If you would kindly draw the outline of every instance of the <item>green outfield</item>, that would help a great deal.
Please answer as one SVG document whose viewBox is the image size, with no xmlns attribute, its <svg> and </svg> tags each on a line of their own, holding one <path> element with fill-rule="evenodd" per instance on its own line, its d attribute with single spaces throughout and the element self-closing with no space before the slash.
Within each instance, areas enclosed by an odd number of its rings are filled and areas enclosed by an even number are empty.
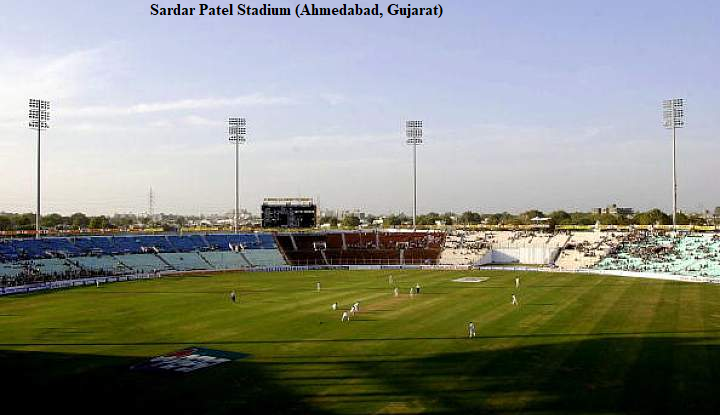
<svg viewBox="0 0 720 415">
<path fill-rule="evenodd" d="M 718 413 L 720 406 L 720 286 L 613 277 L 504 271 L 310 271 L 289 273 L 248 273 L 175 277 L 74 289 L 58 292 L 0 298 L 0 373 L 4 405 L 18 405 L 33 413 L 46 410 L 61 413 L 296 413 L 300 414 L 389 413 L 672 413 Z M 189 373 L 155 373 L 129 370 L 147 359 L 191 346 L 250 354 L 245 358 Z M 340 323 L 341 311 L 359 300 L 361 313 L 348 323 Z M 488 277 L 483 283 L 459 283 L 451 280 L 465 276 Z M 467 339 L 467 322 L 476 322 L 477 338 Z M 400 296 L 394 298 L 388 275 L 400 286 Z M 407 292 L 419 282 L 422 293 L 411 298 Z M 234 305 L 228 297 L 231 290 L 238 292 L 239 301 Z M 521 306 L 511 306 L 511 293 L 516 292 Z M 514 289 L 514 277 L 521 276 L 521 288 Z M 339 311 L 330 310 L 334 301 L 339 302 Z M 315 290 L 316 280 L 323 284 L 320 293 Z"/>
</svg>

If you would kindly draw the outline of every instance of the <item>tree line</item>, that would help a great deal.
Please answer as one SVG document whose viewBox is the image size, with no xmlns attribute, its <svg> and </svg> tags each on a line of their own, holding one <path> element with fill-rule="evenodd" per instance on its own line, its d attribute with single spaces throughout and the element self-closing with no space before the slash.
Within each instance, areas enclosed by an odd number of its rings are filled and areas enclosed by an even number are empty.
<svg viewBox="0 0 720 415">
<path fill-rule="evenodd" d="M 451 212 L 439 213 L 434 212 L 418 215 L 416 223 L 420 226 L 433 226 L 437 224 L 452 225 L 531 225 L 533 218 L 547 218 L 550 225 L 593 225 L 597 223 L 604 225 L 672 225 L 672 216 L 659 209 L 655 208 L 629 216 L 580 212 L 569 212 L 558 210 L 547 213 L 534 209 L 519 214 L 505 213 L 482 213 L 466 211 L 459 214 Z M 135 217 L 131 215 L 100 216 L 90 216 L 79 212 L 66 216 L 55 213 L 41 216 L 40 224 L 42 229 L 63 230 L 100 229 L 125 229 L 138 224 L 161 227 L 167 230 L 172 230 L 185 225 L 189 217 L 178 215 L 165 215 L 160 222 L 154 222 L 148 217 Z M 0 212 L 0 231 L 12 231 L 35 230 L 35 213 L 4 213 Z M 677 224 L 682 225 L 695 225 L 720 224 L 720 207 L 711 220 L 700 214 L 677 213 Z M 384 227 L 407 225 L 412 223 L 412 217 L 403 213 L 382 216 L 366 215 L 365 222 L 370 223 L 382 217 Z M 333 227 L 355 228 L 361 224 L 360 218 L 354 215 L 346 215 L 340 220 L 334 217 L 320 217 L 320 224 L 329 224 Z"/>
<path fill-rule="evenodd" d="M 657 208 L 637 213 L 631 216 L 627 216 L 608 214 L 599 214 L 584 212 L 567 212 L 562 209 L 547 213 L 534 209 L 518 214 L 513 214 L 508 212 L 484 214 L 470 211 L 463 212 L 459 214 L 451 212 L 441 213 L 432 212 L 416 216 L 416 224 L 422 226 L 430 226 L 438 224 L 463 226 L 461 225 L 532 225 L 534 218 L 548 219 L 540 223 L 552 225 L 594 225 L 598 222 L 602 225 L 672 225 L 672 216 Z M 720 210 L 713 220 L 708 221 L 702 214 L 686 214 L 678 212 L 676 219 L 678 225 L 701 225 L 712 224 L 720 219 Z M 383 226 L 400 226 L 412 223 L 412 217 L 402 213 L 383 216 Z M 320 223 L 328 223 L 332 226 L 355 227 L 360 224 L 360 219 L 350 214 L 339 221 L 335 218 L 322 218 Z M 377 217 L 369 216 L 366 221 L 370 223 Z"/>
<path fill-rule="evenodd" d="M 137 218 L 130 215 L 123 215 L 107 216 L 103 215 L 91 216 L 79 212 L 66 216 L 56 213 L 41 216 L 40 225 L 42 229 L 65 230 L 94 229 L 104 229 L 127 228 L 139 224 L 150 226 L 159 225 L 157 226 L 180 225 L 185 224 L 185 218 L 181 216 L 169 216 L 166 223 L 155 223 L 148 217 L 143 217 Z M 12 231 L 35 230 L 35 213 L 6 213 L 0 212 L 0 231 Z"/>
</svg>

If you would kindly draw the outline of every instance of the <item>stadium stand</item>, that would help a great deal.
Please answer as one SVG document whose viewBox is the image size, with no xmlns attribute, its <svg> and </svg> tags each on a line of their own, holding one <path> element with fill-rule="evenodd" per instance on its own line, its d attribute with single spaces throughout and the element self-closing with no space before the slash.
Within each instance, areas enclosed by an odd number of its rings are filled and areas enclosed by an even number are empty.
<svg viewBox="0 0 720 415">
<path fill-rule="evenodd" d="M 209 249 L 209 244 L 202 235 L 167 235 L 168 240 L 177 252 L 189 252 L 200 251 L 204 250 Z"/>
<path fill-rule="evenodd" d="M 440 258 L 440 263 L 448 265 L 472 265 L 480 263 L 483 258 L 489 253 L 491 244 L 484 238 L 484 233 L 476 232 L 456 231 L 448 234 L 446 238 L 444 248 Z"/>
<path fill-rule="evenodd" d="M 282 266 L 287 264 L 280 252 L 276 249 L 253 249 L 249 250 L 245 250 L 243 253 L 247 261 L 254 267 L 273 267 Z"/>
<path fill-rule="evenodd" d="M 134 235 L 74 237 L 57 237 L 37 239 L 14 239 L 0 240 L 0 282 L 3 286 L 60 279 L 68 279 L 92 276 L 133 274 L 163 271 L 184 271 L 284 266 L 288 265 L 278 248 L 273 235 L 268 233 L 248 233 L 244 234 Z"/>
<path fill-rule="evenodd" d="M 720 277 L 720 235 L 693 235 L 683 234 L 673 236 L 669 234 L 660 234 L 648 232 L 636 232 L 624 236 L 617 245 L 613 247 L 607 256 L 598 262 L 594 269 L 646 272 L 697 277 Z"/>
<path fill-rule="evenodd" d="M 703 277 L 720 277 L 720 234 L 684 234 L 676 235 L 646 232 L 562 232 L 552 233 L 532 231 L 457 231 L 448 233 L 415 231 L 357 231 L 313 232 L 222 234 L 104 236 L 0 240 L 0 283 L 4 286 L 24 283 L 102 275 L 117 275 L 163 271 L 221 270 L 292 265 L 377 265 L 422 264 L 481 265 L 488 263 L 512 263 L 553 265 L 565 270 L 595 269 L 655 273 Z"/>
<path fill-rule="evenodd" d="M 589 232 L 578 232 L 572 233 L 555 263 L 558 268 L 565 270 L 576 270 L 592 268 L 596 264 L 618 244 L 618 239 L 622 237 L 623 233 Z"/>
<path fill-rule="evenodd" d="M 533 231 L 481 231 L 477 232 L 465 231 L 455 231 L 448 235 L 440 261 L 441 264 L 456 265 L 476 265 L 517 263 L 524 264 L 543 265 L 552 264 L 568 239 L 568 235 Z"/>
<path fill-rule="evenodd" d="M 139 236 L 135 239 L 140 246 L 142 251 L 147 252 L 175 252 L 175 247 L 170 243 L 165 235 L 155 235 L 151 236 Z"/>
<path fill-rule="evenodd" d="M 135 237 L 128 237 L 124 236 L 122 237 L 112 237 L 111 240 L 112 246 L 111 253 L 116 254 L 138 254 L 143 252 L 142 246 Z"/>
<path fill-rule="evenodd" d="M 68 259 L 75 264 L 79 268 L 91 272 L 99 272 L 113 275 L 129 270 L 122 265 L 113 256 L 107 255 L 100 256 L 81 256 Z"/>
<path fill-rule="evenodd" d="M 211 265 L 212 269 L 239 269 L 252 266 L 251 265 L 242 253 L 229 251 L 213 251 L 211 252 L 203 252 L 199 254 L 207 263 Z"/>
<path fill-rule="evenodd" d="M 146 273 L 163 271 L 172 269 L 167 263 L 162 261 L 156 254 L 124 254 L 115 256 L 115 257 L 121 264 L 134 271 L 140 273 Z"/>
<path fill-rule="evenodd" d="M 159 254 L 159 257 L 163 259 L 165 263 L 169 264 L 174 270 L 182 271 L 199 270 L 207 270 L 212 266 L 196 252 L 184 252 L 182 253 L 167 253 Z"/>
<path fill-rule="evenodd" d="M 19 277 L 22 271 L 22 265 L 15 263 L 0 263 L 0 278 L 7 280 L 13 280 L 18 277 Z"/>
<path fill-rule="evenodd" d="M 359 265 L 374 264 L 378 265 L 387 264 L 436 264 L 440 255 L 445 238 L 445 232 L 399 232 L 377 231 L 360 231 L 356 232 L 307 233 L 289 233 L 276 235 L 278 246 L 287 260 L 292 265 Z"/>
<path fill-rule="evenodd" d="M 74 244 L 83 255 L 95 254 L 100 255 L 104 254 L 109 255 L 115 253 L 114 250 L 111 237 L 106 237 L 99 236 L 97 237 L 85 237 L 69 238 L 69 241 Z"/>
<path fill-rule="evenodd" d="M 79 269 L 66 259 L 53 258 L 55 259 L 44 259 L 34 260 L 31 262 L 32 266 L 36 269 L 39 274 L 55 278 L 65 277 L 66 276 L 75 274 Z"/>
</svg>

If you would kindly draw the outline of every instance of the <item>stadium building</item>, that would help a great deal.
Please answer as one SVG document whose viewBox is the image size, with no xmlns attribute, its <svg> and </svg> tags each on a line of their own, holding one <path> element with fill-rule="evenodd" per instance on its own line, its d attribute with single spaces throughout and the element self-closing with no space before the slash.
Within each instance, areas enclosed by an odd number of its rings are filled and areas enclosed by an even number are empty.
<svg viewBox="0 0 720 415">
<path fill-rule="evenodd" d="M 262 207 L 262 227 L 267 228 L 312 228 L 316 226 L 317 220 L 317 207 L 312 198 L 265 198 Z"/>
</svg>

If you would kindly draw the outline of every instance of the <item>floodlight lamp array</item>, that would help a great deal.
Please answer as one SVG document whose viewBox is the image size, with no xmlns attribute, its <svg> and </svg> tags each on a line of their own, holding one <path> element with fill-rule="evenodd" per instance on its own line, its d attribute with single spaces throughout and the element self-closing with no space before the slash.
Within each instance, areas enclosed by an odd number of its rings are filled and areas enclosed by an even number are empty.
<svg viewBox="0 0 720 415">
<path fill-rule="evenodd" d="M 243 144 L 246 142 L 247 128 L 247 122 L 245 118 L 235 117 L 230 117 L 228 120 L 228 127 L 229 141 L 233 142 L 237 142 L 239 144 Z"/>
<path fill-rule="evenodd" d="M 407 139 L 405 144 L 414 145 L 418 145 L 423 143 L 423 120 L 412 120 L 405 122 L 405 134 Z"/>
<path fill-rule="evenodd" d="M 29 99 L 29 127 L 35 129 L 48 129 L 49 125 L 48 122 L 50 118 L 49 109 L 50 111 L 50 105 L 49 101 L 34 99 Z"/>
<path fill-rule="evenodd" d="M 669 129 L 676 128 L 683 128 L 685 125 L 685 99 L 671 99 L 663 101 L 663 123 L 664 127 Z"/>
</svg>

